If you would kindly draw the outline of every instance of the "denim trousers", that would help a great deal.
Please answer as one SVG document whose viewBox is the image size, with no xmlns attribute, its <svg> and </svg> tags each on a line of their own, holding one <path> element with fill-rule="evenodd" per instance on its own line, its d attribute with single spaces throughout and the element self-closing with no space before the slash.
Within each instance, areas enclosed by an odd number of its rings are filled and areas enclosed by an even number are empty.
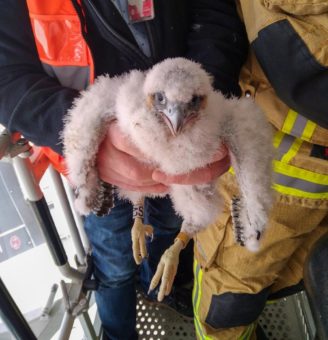
<svg viewBox="0 0 328 340">
<path fill-rule="evenodd" d="M 118 340 L 124 340 L 137 339 L 136 327 L 136 300 L 135 277 L 138 269 L 133 257 L 132 251 L 131 228 L 133 223 L 132 214 L 132 205 L 127 201 L 116 199 L 115 206 L 109 215 L 101 217 L 91 214 L 85 218 L 85 229 L 91 244 L 95 278 L 99 283 L 99 287 L 96 293 L 96 302 L 104 330 L 108 338 Z M 148 258 L 144 260 L 140 266 L 140 282 L 145 291 L 147 291 L 152 277 L 162 254 L 173 242 L 180 229 L 182 220 L 175 213 L 169 198 L 145 199 L 144 216 L 144 223 L 153 225 L 154 231 L 154 236 L 152 240 L 147 240 Z M 192 256 L 184 260 L 190 262 L 185 265 L 180 261 L 180 266 L 178 279 L 183 280 L 187 275 L 183 275 L 191 268 Z"/>
</svg>

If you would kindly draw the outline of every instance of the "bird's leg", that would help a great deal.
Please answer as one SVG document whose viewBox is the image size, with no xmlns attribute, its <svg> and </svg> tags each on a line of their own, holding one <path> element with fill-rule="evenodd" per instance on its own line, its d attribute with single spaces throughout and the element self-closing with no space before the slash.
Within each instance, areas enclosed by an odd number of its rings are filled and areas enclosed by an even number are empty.
<svg viewBox="0 0 328 340">
<path fill-rule="evenodd" d="M 134 223 L 131 232 L 132 239 L 133 255 L 136 263 L 139 264 L 142 262 L 142 259 L 147 257 L 146 236 L 153 237 L 153 229 L 151 225 L 144 225 L 143 221 L 144 213 L 144 198 L 141 198 L 137 203 L 133 204 L 133 215 Z"/>
<path fill-rule="evenodd" d="M 152 279 L 149 289 L 149 293 L 156 288 L 161 280 L 159 291 L 157 297 L 158 301 L 163 301 L 164 297 L 170 294 L 174 280 L 176 275 L 179 262 L 179 257 L 181 250 L 185 248 L 191 238 L 188 234 L 184 232 L 180 232 L 177 236 L 174 242 L 164 253 L 161 258 L 159 263 L 155 274 Z"/>
</svg>

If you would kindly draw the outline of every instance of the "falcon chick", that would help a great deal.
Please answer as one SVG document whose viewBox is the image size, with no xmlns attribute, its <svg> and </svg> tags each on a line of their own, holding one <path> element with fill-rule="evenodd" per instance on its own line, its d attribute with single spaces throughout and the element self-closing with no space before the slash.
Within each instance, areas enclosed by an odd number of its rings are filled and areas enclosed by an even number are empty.
<svg viewBox="0 0 328 340">
<path fill-rule="evenodd" d="M 68 112 L 63 133 L 64 151 L 71 182 L 77 189 L 76 207 L 81 214 L 89 214 L 97 203 L 105 198 L 95 165 L 96 154 L 110 122 L 115 119 L 122 130 L 149 160 L 149 164 L 168 174 L 174 175 L 187 173 L 210 164 L 221 142 L 228 147 L 232 165 L 240 188 L 240 197 L 232 199 L 232 214 L 237 242 L 253 251 L 258 250 L 260 234 L 264 231 L 267 220 L 267 214 L 271 204 L 271 164 L 273 156 L 271 129 L 263 113 L 251 98 L 227 99 L 212 87 L 211 78 L 199 64 L 183 58 L 165 59 L 146 72 L 133 71 L 120 77 L 101 76 L 76 100 L 72 109 Z M 150 288 L 153 289 L 162 279 L 159 300 L 169 293 L 176 270 L 180 251 L 194 234 L 214 222 L 222 207 L 222 200 L 214 182 L 201 185 L 171 185 L 169 193 L 177 213 L 183 217 L 183 223 L 177 241 L 164 254 Z M 141 214 L 134 214 L 135 222 L 132 231 L 134 257 L 138 264 L 146 255 L 144 236 L 151 231 L 142 225 L 142 209 L 144 197 L 152 197 L 156 195 L 133 192 L 116 188 L 117 197 L 128 199 L 134 204 L 134 212 L 141 211 Z"/>
</svg>

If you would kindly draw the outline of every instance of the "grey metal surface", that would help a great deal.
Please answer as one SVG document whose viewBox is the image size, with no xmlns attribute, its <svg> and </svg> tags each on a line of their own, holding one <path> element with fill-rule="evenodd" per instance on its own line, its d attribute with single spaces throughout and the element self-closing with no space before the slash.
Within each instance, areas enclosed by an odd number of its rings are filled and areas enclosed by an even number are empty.
<svg viewBox="0 0 328 340">
<path fill-rule="evenodd" d="M 137 313 L 137 332 L 138 330 L 140 340 L 179 340 L 196 339 L 193 320 L 192 318 L 187 318 L 180 315 L 173 310 L 165 306 L 161 305 L 160 306 L 156 303 L 143 300 L 140 294 L 138 294 Z"/>
<path fill-rule="evenodd" d="M 53 167 L 51 164 L 48 169 L 51 181 L 55 189 L 56 196 L 59 198 L 59 203 L 63 212 L 66 221 L 68 226 L 69 232 L 72 238 L 73 245 L 74 245 L 79 264 L 85 265 L 85 261 L 86 253 L 84 248 L 82 242 L 79 231 L 76 224 L 69 202 L 64 186 L 61 176 Z"/>
<path fill-rule="evenodd" d="M 305 294 L 301 293 L 278 301 L 267 306 L 260 317 L 259 322 L 266 335 L 269 340 L 313 340 L 315 336 L 315 328 Z M 193 320 L 189 318 L 185 318 L 166 306 L 156 304 L 145 300 L 138 293 L 137 314 L 137 328 L 140 340 L 191 340 L 196 339 L 194 328 Z M 40 334 L 40 320 L 36 320 L 32 321 L 31 325 L 34 330 L 38 329 L 39 339 L 49 340 L 55 332 L 59 328 L 61 319 L 64 313 L 63 303 L 57 300 L 52 311 L 49 320 L 44 320 L 44 331 Z M 74 331 L 69 340 L 82 340 L 87 338 L 81 332 L 77 335 Z M 15 339 L 7 333 L 3 329 L 0 335 L 0 340 L 12 340 Z M 51 325 L 47 324 L 51 321 Z M 94 328 L 98 329 L 98 326 Z"/>
<path fill-rule="evenodd" d="M 266 306 L 259 320 L 259 322 L 266 335 L 269 340 L 314 340 L 315 329 L 310 310 L 307 303 L 306 297 L 304 293 L 300 293 L 277 301 Z"/>
<path fill-rule="evenodd" d="M 266 335 L 269 340 L 313 340 L 315 332 L 313 320 L 304 293 L 300 293 L 290 297 L 279 300 L 277 302 L 267 305 L 260 317 L 259 322 Z M 137 328 L 140 340 L 189 340 L 196 339 L 193 320 L 180 315 L 168 307 L 150 302 L 145 300 L 138 293 L 137 316 Z"/>
</svg>

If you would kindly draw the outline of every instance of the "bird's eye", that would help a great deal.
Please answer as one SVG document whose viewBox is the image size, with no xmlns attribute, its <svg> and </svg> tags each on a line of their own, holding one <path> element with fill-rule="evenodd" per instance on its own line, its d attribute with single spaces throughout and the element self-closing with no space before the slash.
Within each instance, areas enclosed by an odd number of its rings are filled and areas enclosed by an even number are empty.
<svg viewBox="0 0 328 340">
<path fill-rule="evenodd" d="M 166 104 L 166 99 L 165 95 L 161 92 L 158 92 L 154 94 L 154 99 L 156 104 L 160 104 L 162 105 Z"/>
<path fill-rule="evenodd" d="M 201 103 L 203 99 L 203 98 L 204 97 L 195 95 L 192 97 L 191 104 L 194 108 L 195 107 L 199 106 Z"/>
</svg>

